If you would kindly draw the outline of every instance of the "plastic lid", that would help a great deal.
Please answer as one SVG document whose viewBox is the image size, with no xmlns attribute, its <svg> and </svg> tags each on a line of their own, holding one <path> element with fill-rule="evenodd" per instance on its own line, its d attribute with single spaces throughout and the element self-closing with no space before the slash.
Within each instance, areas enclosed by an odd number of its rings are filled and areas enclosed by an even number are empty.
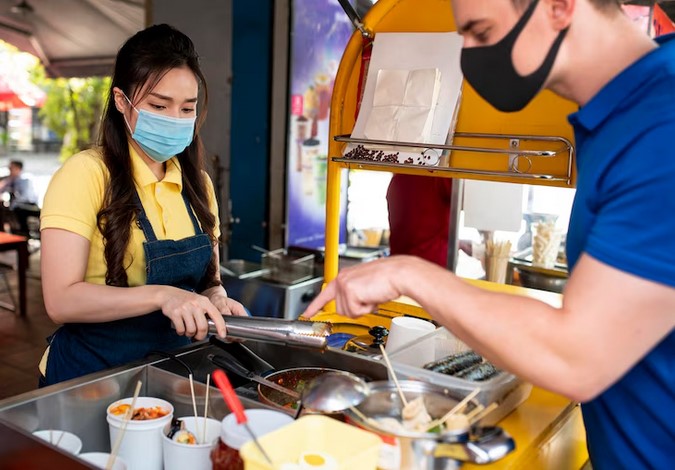
<svg viewBox="0 0 675 470">
<path fill-rule="evenodd" d="M 285 413 L 276 411 L 260 409 L 253 409 L 249 410 L 245 410 L 249 427 L 257 438 L 274 431 L 292 422 L 293 418 Z M 237 423 L 236 418 L 233 414 L 229 414 L 223 419 L 221 427 L 221 441 L 226 445 L 231 448 L 239 450 L 244 444 L 252 439 L 245 426 Z"/>
</svg>

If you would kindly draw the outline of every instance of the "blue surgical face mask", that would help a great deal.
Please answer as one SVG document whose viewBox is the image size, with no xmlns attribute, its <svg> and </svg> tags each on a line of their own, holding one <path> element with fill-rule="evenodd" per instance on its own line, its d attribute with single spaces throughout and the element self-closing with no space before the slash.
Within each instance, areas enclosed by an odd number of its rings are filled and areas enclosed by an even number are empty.
<svg viewBox="0 0 675 470">
<path fill-rule="evenodd" d="M 131 106 L 139 114 L 133 133 L 127 121 L 132 137 L 149 157 L 160 163 L 165 162 L 174 156 L 182 152 L 192 142 L 194 135 L 194 128 L 196 117 L 186 118 L 177 118 L 165 116 L 144 110 L 138 110 L 131 102 L 128 97 L 124 95 Z"/>
</svg>

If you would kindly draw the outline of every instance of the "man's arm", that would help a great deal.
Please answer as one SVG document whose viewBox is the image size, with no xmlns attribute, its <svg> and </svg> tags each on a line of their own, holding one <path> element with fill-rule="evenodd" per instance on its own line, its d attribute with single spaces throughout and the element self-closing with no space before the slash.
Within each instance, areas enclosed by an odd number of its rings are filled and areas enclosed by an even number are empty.
<svg viewBox="0 0 675 470">
<path fill-rule="evenodd" d="M 467 344 L 492 362 L 537 385 L 562 394 L 578 401 L 590 400 L 614 383 L 670 332 L 675 325 L 675 289 L 633 276 L 605 265 L 587 255 L 583 255 L 568 282 L 562 308 L 558 309 L 529 298 L 486 291 L 468 284 L 442 268 L 413 257 L 392 257 L 341 271 L 336 280 L 329 284 L 308 308 L 306 315 L 311 316 L 328 301 L 335 298 L 338 313 L 355 316 L 371 312 L 378 304 L 406 295 L 417 301 L 428 312 Z"/>
</svg>

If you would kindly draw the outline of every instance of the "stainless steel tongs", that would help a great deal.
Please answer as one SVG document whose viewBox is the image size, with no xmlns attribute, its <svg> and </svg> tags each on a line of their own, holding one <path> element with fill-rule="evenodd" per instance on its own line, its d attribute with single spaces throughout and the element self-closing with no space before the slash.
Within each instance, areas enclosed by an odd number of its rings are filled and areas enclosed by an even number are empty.
<svg viewBox="0 0 675 470">
<path fill-rule="evenodd" d="M 223 316 L 227 329 L 227 338 L 271 342 L 284 345 L 296 346 L 320 349 L 325 349 L 327 345 L 327 338 L 331 333 L 331 325 L 327 323 L 260 317 Z M 215 324 L 209 319 L 209 333 L 216 334 Z"/>
</svg>

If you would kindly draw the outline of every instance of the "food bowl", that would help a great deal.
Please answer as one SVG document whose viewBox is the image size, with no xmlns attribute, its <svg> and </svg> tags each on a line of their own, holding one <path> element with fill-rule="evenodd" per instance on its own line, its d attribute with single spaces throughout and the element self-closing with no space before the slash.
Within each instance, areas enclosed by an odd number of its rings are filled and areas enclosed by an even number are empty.
<svg viewBox="0 0 675 470">
<path fill-rule="evenodd" d="M 556 293 L 562 293 L 567 282 L 567 278 L 553 275 L 549 275 L 541 272 L 530 270 L 515 268 L 516 271 L 519 276 L 520 282 L 523 287 L 548 291 Z"/>
<path fill-rule="evenodd" d="M 315 367 L 306 367 L 302 368 L 294 368 L 278 371 L 266 376 L 267 379 L 300 394 L 306 385 L 313 379 L 327 372 L 336 372 L 335 369 Z M 281 392 L 261 384 L 258 384 L 258 391 L 259 400 L 265 404 L 274 407 L 291 414 L 297 409 L 297 400 Z"/>
<path fill-rule="evenodd" d="M 369 383 L 370 392 L 363 402 L 356 407 L 361 413 L 359 414 L 349 410 L 345 412 L 352 421 L 363 427 L 379 434 L 385 434 L 397 437 L 420 439 L 431 439 L 446 442 L 453 442 L 466 441 L 470 430 L 468 426 L 449 429 L 441 433 L 408 431 L 402 430 L 394 432 L 384 427 L 375 426 L 373 420 L 384 418 L 402 419 L 403 404 L 394 383 L 389 381 L 379 381 Z M 461 395 L 455 394 L 450 390 L 425 382 L 404 380 L 399 382 L 404 395 L 409 402 L 421 397 L 429 415 L 434 420 L 442 417 L 456 405 L 461 399 Z M 470 412 L 478 405 L 478 401 L 472 400 L 467 405 L 464 412 Z M 367 421 L 363 420 L 363 416 L 368 417 Z"/>
<path fill-rule="evenodd" d="M 378 434 L 383 442 L 379 465 L 381 469 L 390 470 L 401 468 L 412 470 L 443 469 L 458 469 L 463 461 L 479 464 L 491 463 L 503 457 L 513 450 L 515 445 L 512 439 L 499 428 L 482 428 L 470 425 L 468 419 L 453 420 L 453 425 L 437 432 L 421 432 L 400 427 L 393 427 L 382 422 L 386 420 L 398 422 L 402 421 L 402 401 L 393 382 L 381 381 L 370 383 L 370 392 L 366 399 L 353 410 L 346 410 L 349 420 L 360 427 Z M 461 393 L 424 382 L 406 380 L 398 382 L 408 403 L 418 398 L 422 400 L 431 419 L 440 419 L 460 401 Z M 469 401 L 462 412 L 469 413 L 478 406 L 478 402 L 474 399 Z"/>
</svg>

